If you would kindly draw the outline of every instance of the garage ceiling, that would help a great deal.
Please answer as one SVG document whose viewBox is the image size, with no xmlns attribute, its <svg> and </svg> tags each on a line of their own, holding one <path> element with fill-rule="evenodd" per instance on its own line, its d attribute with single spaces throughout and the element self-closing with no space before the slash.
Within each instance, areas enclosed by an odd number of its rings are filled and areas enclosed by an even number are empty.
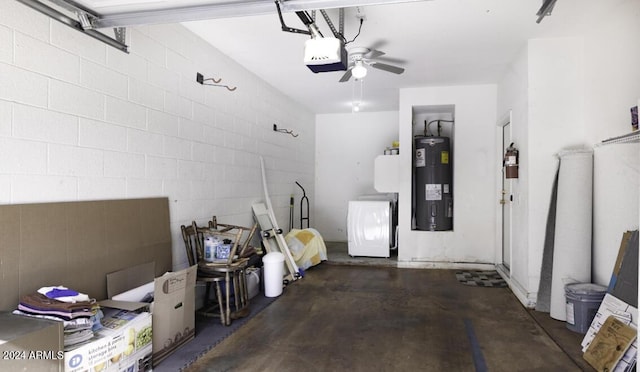
<svg viewBox="0 0 640 372">
<path fill-rule="evenodd" d="M 360 7 L 366 17 L 360 36 L 348 46 L 376 47 L 389 57 L 399 60 L 406 71 L 399 76 L 372 68 L 362 82 L 362 111 L 398 110 L 399 88 L 430 86 L 497 83 L 530 38 L 571 36 L 584 24 L 597 23 L 597 16 L 607 2 L 588 0 L 558 0 L 551 16 L 547 16 L 540 24 L 536 23 L 536 13 L 542 4 L 540 0 L 437 0 L 431 1 Z M 276 14 L 192 22 L 183 24 L 239 63 L 285 93 L 317 113 L 344 113 L 352 111 L 351 103 L 359 99 L 360 85 L 352 79 L 344 84 L 338 82 L 343 72 L 312 73 L 303 62 L 304 43 L 308 36 L 281 32 Z M 345 18 L 345 36 L 349 40 L 356 35 L 358 22 L 354 8 L 347 8 Z M 301 22 L 289 13 L 286 24 L 301 26 Z M 327 33 L 326 25 L 321 19 L 318 24 Z"/>
<path fill-rule="evenodd" d="M 284 19 L 289 27 L 306 28 L 291 10 L 321 6 L 330 16 L 333 23 L 338 27 L 337 6 L 350 6 L 345 9 L 344 33 L 347 40 L 353 39 L 358 31 L 357 11 L 365 16 L 360 35 L 346 47 L 371 47 L 386 53 L 384 62 L 405 67 L 405 73 L 398 75 L 370 68 L 367 76 L 361 81 L 338 82 L 344 71 L 313 73 L 303 62 L 304 44 L 309 36 L 283 32 L 273 0 L 231 0 L 223 1 L 201 0 L 75 0 L 77 4 L 104 17 L 102 27 L 147 23 L 174 23 L 179 22 L 240 64 L 315 113 L 337 113 L 352 112 L 352 102 L 361 100 L 361 111 L 398 110 L 398 93 L 400 88 L 427 86 L 497 83 L 529 39 L 536 38 L 572 36 L 585 25 L 596 24 L 598 15 L 622 1 L 578 0 L 558 0 L 551 15 L 538 24 L 536 14 L 543 4 L 543 0 L 442 0 L 383 3 L 388 1 L 344 0 L 290 0 L 283 2 Z M 332 33 L 318 12 L 317 24 L 326 37 Z"/>
</svg>

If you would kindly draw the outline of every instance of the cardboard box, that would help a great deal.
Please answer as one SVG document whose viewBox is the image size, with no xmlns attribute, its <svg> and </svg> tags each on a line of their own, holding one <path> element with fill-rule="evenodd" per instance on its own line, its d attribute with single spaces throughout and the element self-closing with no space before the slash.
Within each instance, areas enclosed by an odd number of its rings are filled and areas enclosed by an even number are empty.
<svg viewBox="0 0 640 372">
<path fill-rule="evenodd" d="M 147 263 L 113 273 L 107 275 L 107 290 L 110 299 L 116 294 L 129 291 L 134 301 L 145 296 L 148 291 L 144 289 L 146 284 L 153 282 L 154 301 L 152 305 L 153 333 L 153 365 L 155 366 L 181 346 L 195 337 L 195 286 L 197 271 L 196 265 L 180 271 L 167 273 L 154 279 L 154 263 Z M 101 304 L 110 304 L 114 301 L 102 301 Z M 133 307 L 137 306 L 137 302 L 131 302 Z"/>
<path fill-rule="evenodd" d="M 65 352 L 65 372 L 85 371 L 89 370 L 94 371 L 116 372 L 123 371 L 134 372 L 151 370 L 152 338 L 152 318 L 150 313 L 103 307 L 102 310 L 105 316 L 101 321 L 103 328 L 95 333 L 94 340 L 81 346 Z M 144 306 L 138 309 L 145 309 Z"/>
<path fill-rule="evenodd" d="M 638 325 L 638 310 L 634 307 L 608 293 L 607 292 L 581 344 L 583 352 L 586 352 L 592 342 L 603 325 L 606 321 L 608 317 L 613 316 L 634 328 L 637 329 Z M 629 370 L 636 363 L 636 359 L 638 348 L 638 340 L 635 339 L 612 371 L 615 372 L 621 372 Z"/>
<path fill-rule="evenodd" d="M 608 292 L 617 298 L 632 306 L 637 307 L 638 301 L 638 243 L 639 233 L 637 229 L 633 231 L 626 231 L 623 235 L 609 285 Z"/>
<path fill-rule="evenodd" d="M 637 330 L 613 316 L 609 316 L 594 337 L 584 354 L 584 359 L 593 367 L 599 371 L 614 371 L 631 344 L 636 338 Z"/>
</svg>

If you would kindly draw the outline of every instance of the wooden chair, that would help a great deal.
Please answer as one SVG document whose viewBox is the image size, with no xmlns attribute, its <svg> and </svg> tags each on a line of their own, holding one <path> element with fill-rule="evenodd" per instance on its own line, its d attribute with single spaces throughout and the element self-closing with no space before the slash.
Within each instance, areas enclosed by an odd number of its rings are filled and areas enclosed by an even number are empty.
<svg viewBox="0 0 640 372">
<path fill-rule="evenodd" d="M 250 244 L 253 237 L 257 228 L 257 223 L 254 224 L 251 229 L 244 227 L 235 225 L 223 224 L 217 222 L 217 217 L 213 216 L 211 220 L 208 223 L 208 228 L 218 230 L 224 232 L 236 229 L 242 230 L 244 235 L 245 231 L 247 233 L 243 243 L 239 248 L 236 255 L 240 258 L 246 258 L 250 256 L 256 252 L 255 248 L 252 246 Z"/>
<path fill-rule="evenodd" d="M 204 271 L 198 265 L 197 276 L 196 280 L 204 283 L 206 289 L 205 293 L 203 310 L 198 313 L 204 316 L 216 316 L 220 318 L 222 324 L 226 326 L 226 319 L 224 309 L 224 303 L 221 286 L 225 278 L 217 274 L 208 273 Z M 189 265 L 190 266 L 198 264 L 197 241 L 204 238 L 198 234 L 192 225 L 188 226 L 182 225 L 181 229 Z M 211 304 L 209 302 L 212 285 L 216 297 L 217 303 Z M 211 312 L 218 307 L 218 313 Z"/>
<path fill-rule="evenodd" d="M 248 315 L 249 309 L 249 303 L 245 270 L 249 261 L 249 257 L 238 257 L 238 254 L 250 250 L 250 242 L 257 228 L 256 223 L 252 228 L 248 228 L 236 225 L 218 224 L 215 215 L 206 227 L 199 227 L 194 220 L 191 226 L 183 228 L 183 236 L 187 235 L 191 244 L 191 257 L 198 265 L 198 278 L 202 277 L 204 281 L 211 281 L 215 283 L 216 295 L 221 291 L 221 280 L 225 282 L 224 293 L 217 298 L 223 325 L 230 325 L 232 319 L 238 318 Z M 228 258 L 211 262 L 204 259 L 205 241 L 206 236 L 215 236 L 221 239 L 230 239 L 232 243 L 229 253 Z M 231 311 L 231 304 L 232 288 L 233 292 L 234 312 Z M 209 299 L 209 285 L 207 285 L 206 298 Z M 220 300 L 223 294 L 224 300 Z"/>
</svg>

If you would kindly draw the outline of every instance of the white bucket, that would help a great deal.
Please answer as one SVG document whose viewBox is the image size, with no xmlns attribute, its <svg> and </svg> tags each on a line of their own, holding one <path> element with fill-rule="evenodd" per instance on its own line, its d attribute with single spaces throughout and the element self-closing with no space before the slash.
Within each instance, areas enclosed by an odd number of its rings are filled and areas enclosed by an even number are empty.
<svg viewBox="0 0 640 372">
<path fill-rule="evenodd" d="M 283 288 L 284 264 L 284 255 L 279 252 L 272 252 L 267 254 L 263 257 L 264 271 L 264 275 L 265 297 L 276 297 L 282 294 Z"/>
</svg>

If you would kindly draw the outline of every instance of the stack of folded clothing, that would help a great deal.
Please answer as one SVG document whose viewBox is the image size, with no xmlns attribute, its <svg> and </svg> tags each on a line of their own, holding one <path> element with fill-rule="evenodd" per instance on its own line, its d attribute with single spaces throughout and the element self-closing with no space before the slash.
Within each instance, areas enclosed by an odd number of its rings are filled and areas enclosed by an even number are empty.
<svg viewBox="0 0 640 372">
<path fill-rule="evenodd" d="M 64 343 L 65 349 L 73 346 L 74 347 L 80 344 L 93 338 L 94 334 L 93 329 L 93 322 L 87 318 L 77 318 L 72 321 L 65 321 L 64 328 Z"/>
<path fill-rule="evenodd" d="M 18 309 L 13 313 L 23 315 L 56 320 L 64 322 L 64 340 L 65 350 L 76 346 L 93 338 L 95 330 L 101 327 L 100 321 L 101 315 L 98 305 L 94 299 L 90 299 L 88 295 L 63 287 L 59 286 L 57 287 L 44 287 L 39 289 L 36 293 L 32 293 L 22 296 L 18 305 Z"/>
</svg>

